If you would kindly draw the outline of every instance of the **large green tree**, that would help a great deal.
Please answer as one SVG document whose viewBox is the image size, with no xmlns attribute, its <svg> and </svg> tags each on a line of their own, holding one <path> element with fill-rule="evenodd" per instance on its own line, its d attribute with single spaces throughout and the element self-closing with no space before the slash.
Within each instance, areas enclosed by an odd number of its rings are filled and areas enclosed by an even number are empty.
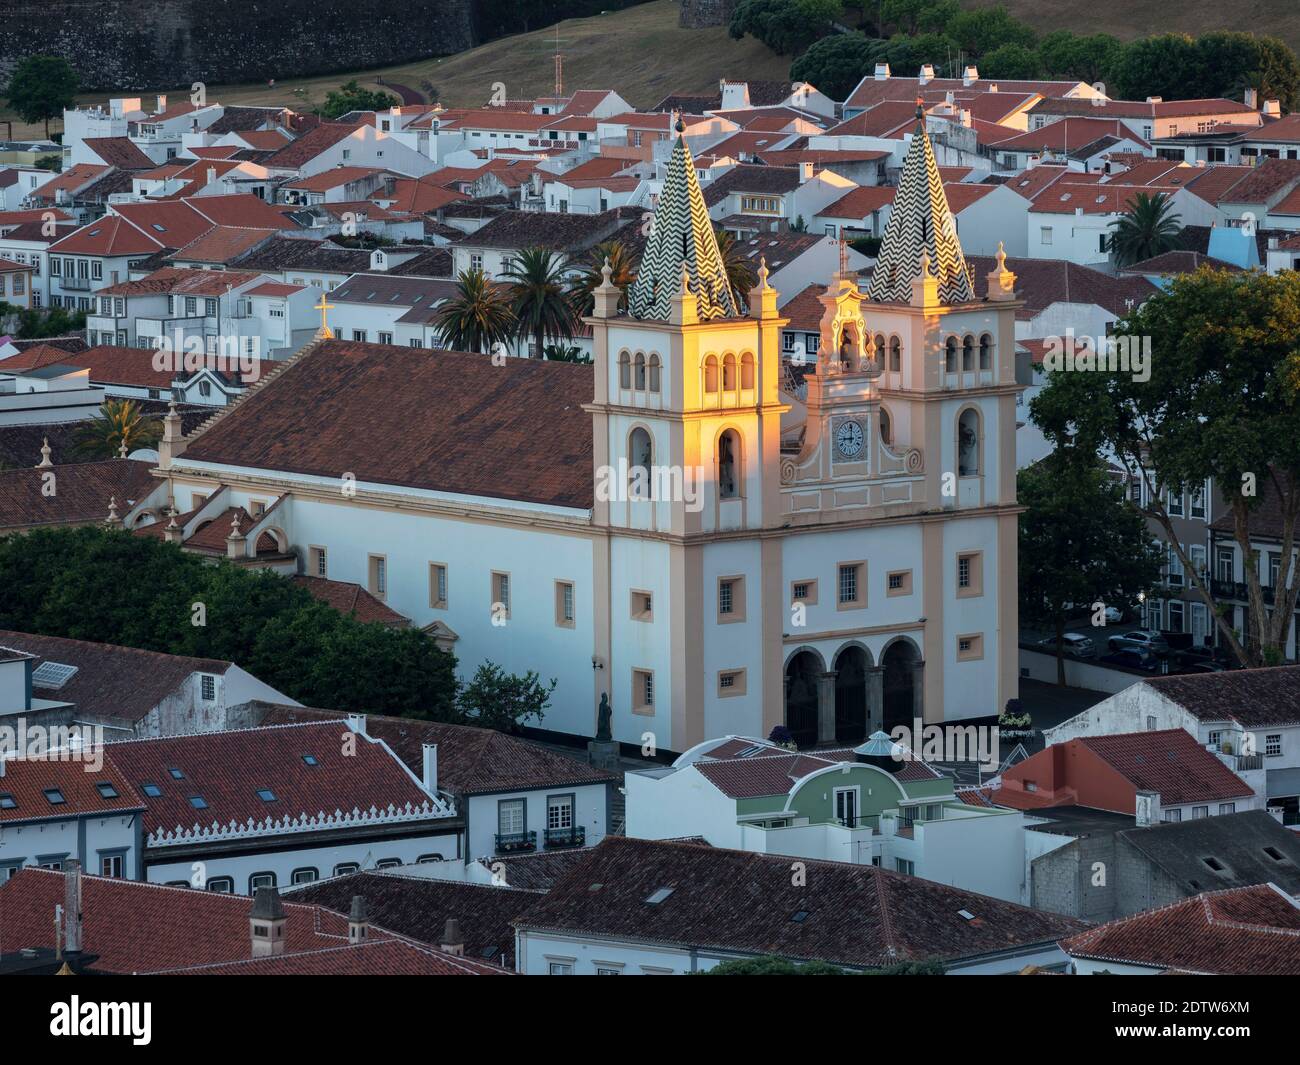
<svg viewBox="0 0 1300 1065">
<path fill-rule="evenodd" d="M 1150 194 L 1139 191 L 1131 202 L 1127 210 L 1111 223 L 1111 233 L 1107 242 L 1112 257 L 1118 266 L 1126 266 L 1175 249 L 1182 229 L 1181 216 L 1174 212 L 1171 198 L 1165 193 Z"/>
<path fill-rule="evenodd" d="M 1143 515 L 1159 524 L 1179 558 L 1188 581 L 1207 604 L 1221 640 L 1243 665 L 1257 666 L 1282 660 L 1300 586 L 1292 560 L 1300 489 L 1300 273 L 1287 271 L 1273 277 L 1257 272 L 1231 272 L 1205 268 L 1182 277 L 1119 320 L 1114 329 L 1115 342 L 1131 349 L 1149 352 L 1138 372 L 1055 372 L 1031 405 L 1031 416 L 1053 443 L 1107 456 L 1145 484 Z M 1169 494 L 1198 489 L 1212 481 L 1226 503 L 1245 572 L 1249 612 L 1248 637 L 1234 630 L 1219 604 L 1208 574 L 1197 568 L 1174 529 L 1167 506 Z M 1271 608 L 1265 605 L 1255 539 L 1264 518 L 1260 506 L 1265 496 L 1280 535 L 1280 567 Z"/>
<path fill-rule="evenodd" d="M 355 78 L 341 85 L 339 89 L 328 92 L 324 103 L 320 109 L 322 117 L 332 120 L 344 114 L 355 111 L 386 111 L 391 107 L 400 103 L 398 98 L 385 92 L 363 88 Z"/>
<path fill-rule="evenodd" d="M 542 682 L 537 673 L 530 671 L 522 675 L 509 674 L 490 660 L 479 666 L 471 680 L 460 694 L 459 706 L 467 722 L 504 731 L 517 731 L 522 725 L 541 723 L 557 683 L 553 677 L 547 685 Z"/>
<path fill-rule="evenodd" d="M 779 55 L 797 55 L 814 41 L 831 31 L 831 23 L 842 15 L 842 4 L 837 0 L 741 0 L 733 12 L 729 25 L 729 35 L 737 41 L 749 33 Z"/>
<path fill-rule="evenodd" d="M 124 444 L 128 453 L 139 448 L 153 448 L 161 436 L 162 428 L 159 419 L 146 416 L 136 401 L 128 399 L 109 399 L 104 401 L 96 416 L 81 423 L 76 431 L 73 448 L 78 458 L 85 460 L 98 460 L 118 457 Z"/>
<path fill-rule="evenodd" d="M 43 122 L 47 140 L 49 136 L 49 123 L 51 119 L 61 117 L 65 109 L 73 107 L 78 86 L 78 79 L 71 65 L 62 57 L 38 55 L 26 57 L 17 64 L 3 93 L 11 107 L 23 121 L 30 123 Z"/>
<path fill-rule="evenodd" d="M 845 99 L 864 76 L 871 74 L 876 63 L 881 61 L 883 42 L 867 38 L 858 32 L 827 36 L 813 43 L 790 67 L 791 80 L 809 82 L 831 98 L 838 100 Z"/>
<path fill-rule="evenodd" d="M 1039 41 L 1038 50 L 1046 76 L 1059 79 L 1076 79 L 1092 84 L 1106 81 L 1115 58 L 1122 46 L 1118 39 L 1107 34 L 1079 35 L 1062 29 L 1046 35 Z"/>
<path fill-rule="evenodd" d="M 619 309 L 624 312 L 627 308 L 628 292 L 636 276 L 636 267 L 632 254 L 623 242 L 616 240 L 609 240 L 593 247 L 582 265 L 582 271 L 570 282 L 570 295 L 577 313 L 588 316 L 594 309 L 594 290 L 604 282 L 603 269 L 607 262 L 610 266 L 611 282 L 621 290 Z"/>
<path fill-rule="evenodd" d="M 1019 575 L 1021 615 L 1024 620 L 1055 633 L 1059 684 L 1066 684 L 1062 640 L 1069 615 L 1098 602 L 1127 609 L 1158 582 L 1162 557 L 1154 545 L 1143 517 L 1126 499 L 1121 485 L 1112 480 L 1094 454 L 1063 444 L 1047 457 L 1020 471 L 1017 480 L 1017 499 L 1026 509 L 1019 518 Z"/>
<path fill-rule="evenodd" d="M 1011 44 L 1032 47 L 1036 40 L 1036 33 L 1030 26 L 1016 19 L 1001 4 L 990 7 L 978 8 L 962 11 L 948 21 L 944 31 L 946 35 L 956 41 L 962 50 L 971 56 L 982 57 L 1005 45 Z"/>
</svg>

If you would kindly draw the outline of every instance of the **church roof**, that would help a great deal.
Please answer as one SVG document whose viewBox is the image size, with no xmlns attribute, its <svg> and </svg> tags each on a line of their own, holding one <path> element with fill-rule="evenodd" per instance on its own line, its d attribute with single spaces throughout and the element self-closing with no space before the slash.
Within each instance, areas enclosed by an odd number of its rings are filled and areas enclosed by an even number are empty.
<svg viewBox="0 0 1300 1065">
<path fill-rule="evenodd" d="M 739 316 L 740 312 L 729 282 L 689 149 L 685 145 L 679 121 L 677 138 L 636 280 L 629 293 L 629 311 L 634 318 L 669 320 L 673 297 L 680 292 L 684 274 L 690 290 L 696 296 L 700 321 Z"/>
<path fill-rule="evenodd" d="M 920 276 L 924 264 L 929 273 L 938 278 L 938 296 L 944 305 L 975 300 L 974 289 L 958 237 L 923 117 L 918 117 L 917 127 L 905 159 L 868 294 L 874 301 L 906 303 L 911 301 L 913 280 Z"/>
</svg>

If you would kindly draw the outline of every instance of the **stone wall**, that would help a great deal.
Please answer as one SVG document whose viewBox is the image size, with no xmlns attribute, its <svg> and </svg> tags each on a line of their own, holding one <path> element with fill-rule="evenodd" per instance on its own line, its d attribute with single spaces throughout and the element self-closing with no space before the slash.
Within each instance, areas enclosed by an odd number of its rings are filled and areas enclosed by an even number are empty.
<svg viewBox="0 0 1300 1065">
<path fill-rule="evenodd" d="M 726 26 L 740 0 L 680 0 L 679 25 L 684 28 L 700 28 L 714 26 Z"/>
<path fill-rule="evenodd" d="M 263 81 L 378 67 L 460 52 L 474 46 L 473 0 L 211 0 L 19 0 L 4 0 L 0 23 L 0 84 L 20 59 L 31 54 L 61 54 L 75 66 L 85 91 L 130 91 L 187 88 L 195 81 L 217 84 Z"/>
</svg>

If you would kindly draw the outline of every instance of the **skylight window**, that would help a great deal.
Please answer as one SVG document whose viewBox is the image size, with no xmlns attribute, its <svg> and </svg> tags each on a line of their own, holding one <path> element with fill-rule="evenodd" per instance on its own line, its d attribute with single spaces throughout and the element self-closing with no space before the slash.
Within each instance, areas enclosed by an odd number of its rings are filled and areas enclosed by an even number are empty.
<svg viewBox="0 0 1300 1065">
<path fill-rule="evenodd" d="M 1282 853 L 1272 846 L 1267 846 L 1263 848 L 1265 854 L 1273 860 L 1279 862 L 1283 862 L 1287 860 Z M 0 805 L 2 805 L 2 797 L 0 797 Z"/>
<path fill-rule="evenodd" d="M 809 915 L 809 911 L 803 910 L 798 910 L 791 917 L 792 922 L 797 923 L 803 923 Z"/>
<path fill-rule="evenodd" d="M 0 793 L 0 809 L 13 809 L 17 807 L 17 803 L 14 797 L 11 793 Z"/>
<path fill-rule="evenodd" d="M 1203 857 L 1202 860 L 1210 869 L 1216 872 L 1223 872 L 1225 868 L 1221 862 L 1212 857 Z"/>
<path fill-rule="evenodd" d="M 147 783 L 142 786 L 142 790 L 145 795 L 149 797 L 160 797 L 162 793 L 160 788 L 158 785 L 151 783 Z"/>
<path fill-rule="evenodd" d="M 47 800 L 52 805 L 57 805 L 64 804 L 66 800 L 60 788 L 49 788 L 44 790 L 43 794 Z"/>
<path fill-rule="evenodd" d="M 113 799 L 119 797 L 119 793 L 111 782 L 97 782 L 96 787 L 102 798 L 109 799 Z"/>
<path fill-rule="evenodd" d="M 271 802 L 276 801 L 276 797 L 272 789 L 259 789 L 256 794 L 262 800 L 266 802 Z"/>
<path fill-rule="evenodd" d="M 175 779 L 180 780 L 185 778 L 184 772 L 177 768 L 170 768 L 168 771 L 171 776 Z"/>
<path fill-rule="evenodd" d="M 206 809 L 208 805 L 203 797 L 198 795 L 194 795 L 187 798 L 192 807 L 199 810 Z"/>
<path fill-rule="evenodd" d="M 967 921 L 971 921 L 976 919 L 974 914 L 967 910 L 962 909 L 958 911 L 958 915 Z"/>
<path fill-rule="evenodd" d="M 302 756 L 302 761 L 309 766 L 317 766 L 319 763 L 315 756 L 307 754 Z"/>
<path fill-rule="evenodd" d="M 78 667 L 66 664 L 46 660 L 34 669 L 32 675 L 33 686 L 44 689 L 56 690 L 60 688 L 78 671 Z"/>
<path fill-rule="evenodd" d="M 658 905 L 667 899 L 673 892 L 675 888 L 667 887 L 662 887 L 657 889 L 649 896 L 645 900 L 646 903 L 652 905 Z"/>
</svg>

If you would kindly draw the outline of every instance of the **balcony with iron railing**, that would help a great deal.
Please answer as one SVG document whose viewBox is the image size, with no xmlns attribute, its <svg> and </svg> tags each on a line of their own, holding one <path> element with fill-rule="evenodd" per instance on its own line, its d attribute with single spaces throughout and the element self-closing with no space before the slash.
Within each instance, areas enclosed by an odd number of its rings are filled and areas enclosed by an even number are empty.
<svg viewBox="0 0 1300 1065">
<path fill-rule="evenodd" d="M 575 826 L 568 828 L 547 828 L 544 832 L 544 845 L 546 849 L 575 848 L 585 846 L 585 826 Z"/>
<path fill-rule="evenodd" d="M 1248 583 L 1243 582 L 1224 580 L 1214 576 L 1210 581 L 1211 592 L 1216 598 L 1240 601 L 1244 603 L 1249 602 L 1250 595 Z M 1261 593 L 1265 603 L 1271 605 L 1274 601 L 1274 588 L 1266 584 L 1261 584 Z"/>
<path fill-rule="evenodd" d="M 537 835 L 536 830 L 516 833 L 496 833 L 495 838 L 495 849 L 498 854 L 531 852 L 536 850 Z"/>
</svg>

